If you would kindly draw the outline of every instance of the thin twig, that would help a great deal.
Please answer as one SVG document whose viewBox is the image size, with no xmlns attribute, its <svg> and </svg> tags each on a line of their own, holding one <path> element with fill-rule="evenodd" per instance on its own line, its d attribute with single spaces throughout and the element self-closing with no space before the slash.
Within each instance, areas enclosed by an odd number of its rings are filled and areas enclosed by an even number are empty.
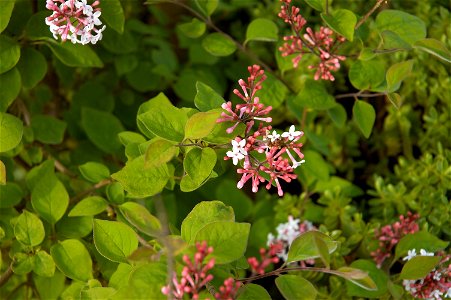
<svg viewBox="0 0 451 300">
<path fill-rule="evenodd" d="M 11 276 L 13 275 L 12 264 L 10 264 L 7 269 L 2 275 L 1 273 L 0 280 L 0 287 L 7 283 Z"/>
<path fill-rule="evenodd" d="M 81 192 L 76 195 L 70 199 L 71 204 L 72 203 L 77 201 L 87 195 L 111 183 L 113 181 L 110 179 L 106 179 L 99 182 L 88 189 Z"/>
<path fill-rule="evenodd" d="M 377 0 L 377 1 L 373 8 L 364 15 L 358 22 L 355 27 L 355 30 L 357 30 L 362 24 L 366 22 L 369 17 L 374 13 L 385 0 Z"/>
<path fill-rule="evenodd" d="M 384 96 L 388 95 L 387 94 L 383 92 L 384 93 L 372 93 L 374 94 L 369 93 L 358 92 L 354 93 L 340 94 L 335 96 L 336 99 L 349 98 L 353 98 L 357 97 L 368 98 Z"/>
</svg>

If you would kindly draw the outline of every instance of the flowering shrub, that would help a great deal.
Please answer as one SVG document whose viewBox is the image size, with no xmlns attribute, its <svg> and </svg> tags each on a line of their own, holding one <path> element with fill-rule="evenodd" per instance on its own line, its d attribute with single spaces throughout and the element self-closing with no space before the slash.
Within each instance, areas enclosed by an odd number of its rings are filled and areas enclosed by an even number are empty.
<svg viewBox="0 0 451 300">
<path fill-rule="evenodd" d="M 449 7 L 440 0 L 421 1 L 377 0 L 365 1 L 273 0 L 269 1 L 177 0 L 120 1 L 116 0 L 0 1 L 0 299 L 9 299 L 341 299 L 450 299 L 451 178 L 450 68 Z"/>
</svg>

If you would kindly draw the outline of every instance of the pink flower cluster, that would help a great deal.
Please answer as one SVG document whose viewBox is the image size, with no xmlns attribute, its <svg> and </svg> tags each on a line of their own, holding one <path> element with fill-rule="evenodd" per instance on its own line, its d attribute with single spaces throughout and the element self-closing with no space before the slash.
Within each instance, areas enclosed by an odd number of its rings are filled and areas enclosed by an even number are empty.
<svg viewBox="0 0 451 300">
<path fill-rule="evenodd" d="M 282 252 L 284 247 L 283 243 L 274 243 L 269 246 L 269 250 L 264 249 L 266 248 L 261 248 L 259 252 L 260 252 L 260 262 L 256 257 L 252 257 L 248 258 L 248 262 L 250 266 L 253 273 L 256 274 L 264 274 L 266 269 L 270 264 L 274 263 L 278 263 L 280 260 L 278 256 L 278 253 Z"/>
<path fill-rule="evenodd" d="M 99 18 L 101 14 L 101 9 L 97 7 L 100 3 L 98 0 L 94 1 L 91 5 L 87 4 L 87 0 L 47 0 L 46 4 L 46 8 L 53 11 L 52 15 L 45 19 L 46 24 L 50 26 L 50 30 L 56 40 L 60 36 L 63 42 L 70 38 L 72 43 L 80 43 L 84 45 L 90 43 L 95 44 L 102 39 L 102 33 L 106 27 L 98 28 L 94 27 L 102 25 L 102 23 Z"/>
<path fill-rule="evenodd" d="M 412 234 L 419 231 L 419 226 L 416 222 L 420 215 L 408 212 L 407 216 L 399 215 L 399 221 L 392 224 L 387 225 L 375 231 L 375 236 L 379 241 L 379 246 L 377 250 L 371 253 L 379 268 L 385 260 L 391 256 L 394 248 L 400 240 L 400 239 L 409 234 Z"/>
<path fill-rule="evenodd" d="M 190 294 L 191 298 L 195 300 L 199 298 L 199 292 L 207 283 L 213 279 L 213 275 L 206 273 L 214 267 L 215 262 L 213 258 L 211 259 L 204 265 L 204 261 L 207 256 L 213 252 L 213 248 L 207 246 L 206 241 L 196 244 L 197 251 L 194 256 L 194 261 L 191 260 L 188 255 L 184 255 L 183 259 L 185 266 L 182 270 L 180 282 L 177 279 L 176 275 L 173 276 L 173 297 L 176 299 L 182 299 L 185 294 Z M 162 293 L 166 295 L 170 294 L 170 289 L 169 285 L 162 288 Z"/>
<path fill-rule="evenodd" d="M 345 57 L 335 53 L 339 44 L 345 41 L 345 38 L 341 36 L 334 36 L 334 32 L 329 28 L 321 26 L 319 32 L 315 32 L 309 27 L 305 29 L 306 33 L 302 35 L 302 31 L 307 22 L 299 13 L 299 8 L 291 5 L 291 0 L 280 0 L 282 3 L 281 10 L 278 16 L 291 26 L 294 33 L 295 34 L 283 37 L 286 42 L 279 49 L 283 56 L 296 55 L 292 60 L 295 69 L 302 58 L 303 54 L 310 53 L 316 54 L 320 58 L 320 62 L 318 66 L 310 65 L 309 69 L 317 69 L 313 79 L 317 80 L 320 79 L 334 81 L 335 77 L 331 73 L 331 71 L 337 71 L 340 67 L 340 61 L 344 61 Z"/>
<path fill-rule="evenodd" d="M 173 289 L 172 292 L 173 299 L 181 300 L 186 295 L 195 300 L 199 299 L 199 293 L 213 278 L 213 274 L 207 274 L 207 272 L 213 268 L 215 264 L 215 260 L 212 258 L 205 263 L 206 257 L 213 252 L 213 247 L 208 247 L 205 241 L 201 243 L 196 243 L 197 251 L 194 256 L 192 261 L 188 255 L 183 255 L 183 261 L 185 265 L 182 270 L 180 282 L 174 273 L 172 280 Z M 226 300 L 233 300 L 235 297 L 241 285 L 241 282 L 235 282 L 233 278 L 229 278 L 225 280 L 223 285 L 219 288 L 219 292 L 215 294 L 215 299 Z M 168 285 L 162 288 L 161 290 L 164 295 L 169 295 L 172 288 Z"/>
<path fill-rule="evenodd" d="M 227 112 L 222 112 L 221 116 L 216 122 L 234 122 L 235 124 L 226 130 L 231 134 L 240 123 L 245 124 L 245 137 L 238 136 L 232 142 L 232 151 L 227 151 L 225 160 L 232 159 L 234 164 L 237 165 L 239 161 L 244 160 L 243 167 L 237 169 L 237 173 L 243 175 L 236 186 L 241 189 L 248 180 L 252 178 L 252 192 L 258 192 L 259 184 L 267 181 L 266 188 L 270 189 L 273 183 L 277 186 L 279 196 L 283 196 L 283 191 L 280 184 L 279 179 L 289 182 L 298 177 L 293 173 L 295 168 L 304 163 L 304 156 L 299 149 L 304 145 L 297 142 L 303 135 L 303 131 L 296 131 L 294 125 L 290 127 L 289 131 L 279 134 L 275 129 L 271 134 L 272 126 L 264 126 L 260 123 L 258 129 L 251 134 L 251 130 L 256 120 L 263 122 L 271 122 L 272 118 L 265 116 L 270 112 L 272 108 L 259 102 L 259 97 L 255 97 L 255 93 L 262 88 L 262 84 L 266 77 L 263 70 L 257 64 L 247 68 L 250 74 L 246 83 L 242 78 L 238 82 L 241 87 L 243 92 L 236 89 L 233 92 L 246 103 L 237 104 L 234 109 L 231 102 L 223 103 L 222 108 Z M 301 160 L 297 162 L 293 154 L 296 154 Z M 285 153 L 287 157 L 283 157 Z"/>
<path fill-rule="evenodd" d="M 451 258 L 451 255 L 443 255 L 439 254 L 442 258 L 438 267 L 431 271 L 425 278 L 417 280 L 403 280 L 403 285 L 406 291 L 408 291 L 411 295 L 417 299 L 429 299 L 434 300 L 438 299 L 451 298 L 451 265 L 449 262 Z M 417 255 L 415 249 L 409 251 L 409 256 L 404 259 L 408 260 Z M 420 255 L 427 255 L 434 256 L 434 253 L 427 253 L 422 249 Z"/>
</svg>

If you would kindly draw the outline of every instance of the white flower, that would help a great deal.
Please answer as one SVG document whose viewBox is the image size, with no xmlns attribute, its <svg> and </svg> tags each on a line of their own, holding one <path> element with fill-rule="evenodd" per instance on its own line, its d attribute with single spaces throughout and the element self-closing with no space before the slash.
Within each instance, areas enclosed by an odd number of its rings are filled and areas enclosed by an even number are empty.
<svg viewBox="0 0 451 300">
<path fill-rule="evenodd" d="M 299 137 L 303 135 L 303 132 L 301 131 L 295 131 L 295 126 L 293 125 L 291 125 L 288 132 L 286 132 L 282 133 L 282 137 L 286 137 L 291 141 L 295 139 L 297 137 Z"/>
<path fill-rule="evenodd" d="M 441 275 L 443 274 L 439 273 L 441 272 L 435 271 L 433 277 L 434 280 L 439 281 L 441 279 Z"/>
<path fill-rule="evenodd" d="M 412 285 L 413 284 L 415 283 L 415 280 L 403 280 L 403 285 L 406 291 L 412 293 L 412 294 L 416 292 L 416 288 L 413 288 Z"/>
<path fill-rule="evenodd" d="M 451 287 L 449 288 L 448 289 L 446 295 L 445 293 L 445 298 L 451 298 Z"/>
<path fill-rule="evenodd" d="M 443 294 L 440 290 L 436 289 L 432 291 L 429 296 L 432 299 L 442 299 L 441 297 Z"/>
<path fill-rule="evenodd" d="M 434 253 L 432 252 L 427 252 L 426 250 L 422 249 L 420 251 L 420 255 L 423 256 L 434 256 Z"/>
<path fill-rule="evenodd" d="M 405 261 L 407 260 L 408 261 L 414 257 L 417 256 L 416 249 L 411 249 L 413 250 L 408 250 L 408 252 L 407 256 L 402 259 Z"/>
<path fill-rule="evenodd" d="M 247 151 L 243 148 L 246 146 L 246 141 L 247 140 L 243 139 L 238 142 L 239 141 L 233 140 L 231 141 L 232 145 L 232 151 L 238 153 L 240 153 L 244 155 L 247 155 Z"/>
<path fill-rule="evenodd" d="M 267 136 L 266 137 L 270 139 L 271 142 L 275 142 L 276 140 L 280 139 L 280 134 L 279 134 L 274 130 L 272 134 L 271 136 L 271 134 L 267 134 Z"/>
<path fill-rule="evenodd" d="M 243 159 L 245 157 L 242 153 L 233 151 L 229 151 L 225 154 L 229 157 L 232 158 L 234 166 L 235 165 L 237 165 L 239 160 Z"/>
</svg>

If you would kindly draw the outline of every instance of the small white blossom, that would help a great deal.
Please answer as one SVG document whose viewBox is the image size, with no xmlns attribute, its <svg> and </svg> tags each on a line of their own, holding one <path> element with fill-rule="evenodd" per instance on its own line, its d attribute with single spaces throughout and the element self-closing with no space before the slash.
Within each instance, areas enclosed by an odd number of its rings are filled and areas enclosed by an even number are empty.
<svg viewBox="0 0 451 300">
<path fill-rule="evenodd" d="M 446 295 L 445 293 L 445 298 L 451 298 L 451 286 L 447 291 Z"/>
<path fill-rule="evenodd" d="M 434 256 L 434 253 L 432 252 L 427 252 L 426 250 L 422 249 L 420 251 L 420 255 L 423 256 Z"/>
<path fill-rule="evenodd" d="M 443 294 L 440 290 L 436 289 L 434 290 L 430 293 L 429 298 L 434 299 L 442 299 L 441 297 Z"/>
<path fill-rule="evenodd" d="M 404 261 L 408 261 L 414 257 L 417 256 L 416 249 L 411 249 L 413 250 L 408 250 L 408 252 L 407 256 L 403 258 Z"/>
<path fill-rule="evenodd" d="M 270 139 L 271 142 L 275 142 L 276 140 L 280 139 L 280 134 L 279 134 L 274 130 L 272 134 L 267 134 L 266 138 Z"/>
<path fill-rule="evenodd" d="M 247 155 L 247 151 L 243 148 L 246 146 L 246 141 L 245 139 L 241 139 L 239 142 L 235 140 L 233 140 L 231 141 L 232 145 L 232 151 L 235 152 L 240 153 L 244 155 Z"/>
<path fill-rule="evenodd" d="M 295 131 L 295 126 L 293 125 L 291 125 L 288 132 L 286 132 L 282 133 L 282 137 L 286 137 L 291 141 L 298 137 L 302 136 L 303 134 L 303 132 L 301 131 Z"/>
<path fill-rule="evenodd" d="M 234 166 L 235 165 L 237 165 L 239 161 L 240 160 L 244 158 L 245 156 L 241 153 L 239 152 L 229 151 L 225 154 L 229 157 L 232 158 Z"/>
</svg>

